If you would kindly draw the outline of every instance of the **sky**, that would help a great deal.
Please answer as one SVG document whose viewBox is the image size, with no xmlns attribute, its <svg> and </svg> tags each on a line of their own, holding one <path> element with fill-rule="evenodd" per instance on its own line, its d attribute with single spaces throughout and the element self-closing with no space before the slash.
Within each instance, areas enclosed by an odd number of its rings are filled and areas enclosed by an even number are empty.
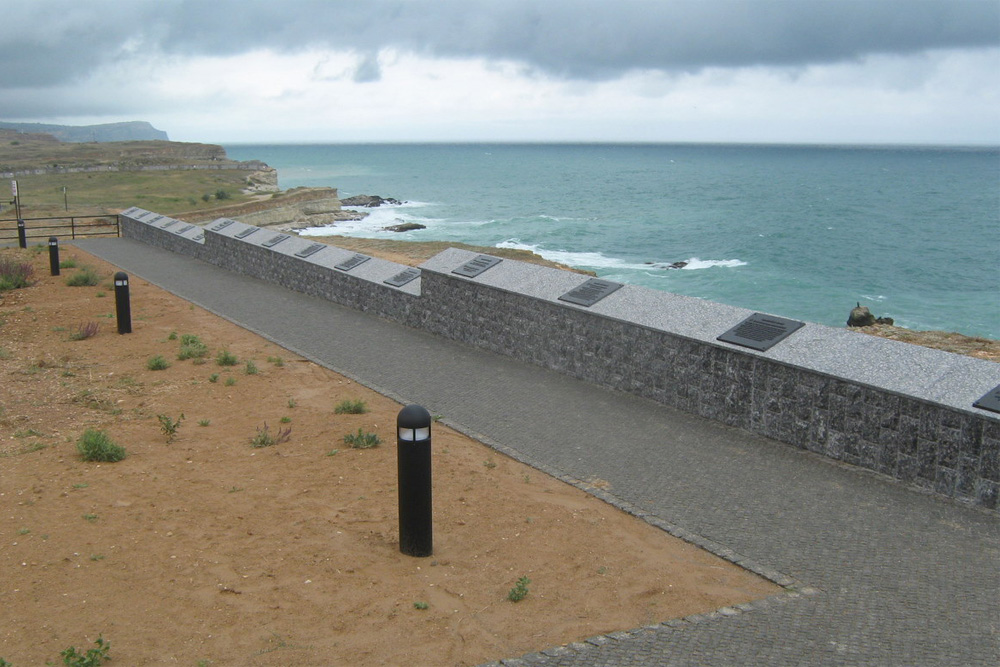
<svg viewBox="0 0 1000 667">
<path fill-rule="evenodd" d="M 177 141 L 252 143 L 452 141 L 719 142 L 855 144 L 1000 144 L 1000 0 L 325 0 L 0 0 L 0 120 L 82 125 L 145 119 Z"/>
</svg>

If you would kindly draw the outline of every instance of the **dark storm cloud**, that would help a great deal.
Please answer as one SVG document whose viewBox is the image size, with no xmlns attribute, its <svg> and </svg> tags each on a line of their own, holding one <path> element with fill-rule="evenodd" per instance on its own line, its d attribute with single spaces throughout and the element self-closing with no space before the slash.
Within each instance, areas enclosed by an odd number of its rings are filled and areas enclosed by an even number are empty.
<svg viewBox="0 0 1000 667">
<path fill-rule="evenodd" d="M 37 87 L 77 80 L 97 66 L 129 57 L 137 51 L 178 55 L 233 54 L 260 47 L 286 51 L 315 46 L 355 49 L 368 55 L 388 47 L 435 56 L 500 58 L 514 60 L 555 75 L 584 79 L 609 78 L 635 68 L 695 71 L 709 66 L 790 65 L 844 61 L 875 53 L 907 54 L 929 49 L 994 46 L 1000 43 L 1000 4 L 994 0 L 567 0 L 267 0 L 73 0 L 0 0 L 0 18 L 6 27 L 0 33 L 0 87 Z M 360 82 L 378 79 L 377 63 L 369 55 L 356 75 Z"/>
</svg>

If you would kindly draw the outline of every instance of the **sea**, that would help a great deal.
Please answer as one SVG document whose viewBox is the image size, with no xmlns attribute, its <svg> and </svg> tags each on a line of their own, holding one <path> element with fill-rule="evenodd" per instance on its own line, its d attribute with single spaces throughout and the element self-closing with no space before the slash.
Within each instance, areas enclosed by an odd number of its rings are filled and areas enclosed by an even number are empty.
<svg viewBox="0 0 1000 667">
<path fill-rule="evenodd" d="M 372 209 L 366 219 L 301 232 L 419 241 L 451 241 L 491 247 L 523 248 L 560 263 L 594 271 L 601 278 L 720 302 L 776 315 L 841 327 L 858 303 L 902 326 L 919 330 L 945 330 L 1000 340 L 1000 147 L 630 144 L 476 144 L 225 145 L 229 157 L 240 160 L 260 159 L 278 170 L 280 187 L 325 186 L 338 188 L 341 198 L 363 193 L 397 199 L 403 203 Z M 385 227 L 409 222 L 424 224 L 424 229 L 406 232 L 384 231 Z"/>
</svg>

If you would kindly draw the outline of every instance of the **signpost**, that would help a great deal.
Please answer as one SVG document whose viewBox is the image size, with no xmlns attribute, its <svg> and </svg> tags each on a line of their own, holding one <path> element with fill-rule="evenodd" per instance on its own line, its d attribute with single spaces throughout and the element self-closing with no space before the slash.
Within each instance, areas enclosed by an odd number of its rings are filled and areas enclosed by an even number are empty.
<svg viewBox="0 0 1000 667">
<path fill-rule="evenodd" d="M 14 201 L 16 216 L 19 220 L 21 217 L 20 206 L 19 199 L 17 181 L 12 179 L 11 186 L 12 194 Z"/>
</svg>

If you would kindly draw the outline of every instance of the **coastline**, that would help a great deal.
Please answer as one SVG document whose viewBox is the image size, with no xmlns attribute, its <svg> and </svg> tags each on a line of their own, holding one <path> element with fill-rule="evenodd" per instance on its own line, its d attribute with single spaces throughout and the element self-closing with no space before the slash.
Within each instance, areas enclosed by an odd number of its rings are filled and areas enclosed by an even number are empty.
<svg viewBox="0 0 1000 667">
<path fill-rule="evenodd" d="M 181 214 L 175 217 L 203 225 L 219 217 L 233 217 L 247 223 L 286 232 L 297 233 L 304 228 L 317 225 L 319 213 L 324 219 L 321 225 L 335 228 L 337 221 L 363 219 L 369 212 L 341 208 L 336 188 L 300 188 L 276 191 L 248 204 L 201 211 L 188 215 Z M 315 236 L 301 235 L 312 241 L 325 243 L 409 266 L 416 266 L 450 247 L 541 265 L 596 277 L 595 272 L 550 261 L 529 250 L 483 246 L 444 241 L 414 241 L 333 235 Z M 852 331 L 1000 363 L 1000 340 L 946 331 L 915 330 L 884 323 L 863 327 L 850 327 Z M 269 215 L 267 211 L 279 211 L 278 215 Z M 850 309 L 845 307 L 845 323 Z"/>
</svg>

